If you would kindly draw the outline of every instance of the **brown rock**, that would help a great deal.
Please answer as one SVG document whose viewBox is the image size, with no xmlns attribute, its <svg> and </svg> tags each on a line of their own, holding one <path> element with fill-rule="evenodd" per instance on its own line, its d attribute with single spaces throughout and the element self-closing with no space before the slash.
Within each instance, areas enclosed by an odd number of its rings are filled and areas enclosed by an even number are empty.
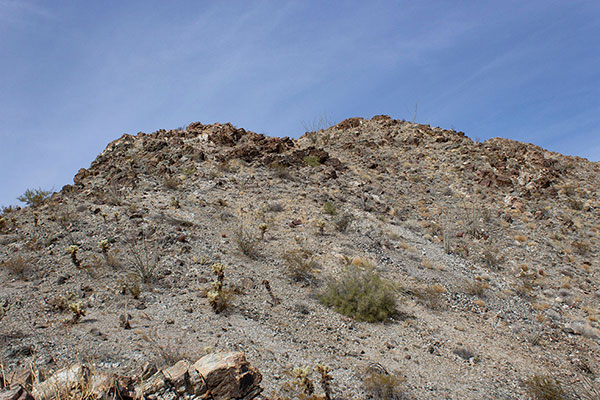
<svg viewBox="0 0 600 400">
<path fill-rule="evenodd" d="M 157 392 L 165 386 L 165 381 L 164 376 L 160 370 L 159 372 L 152 376 L 147 380 L 146 380 L 136 387 L 135 392 L 135 398 L 143 398 L 147 396 L 151 395 Z"/>
<path fill-rule="evenodd" d="M 353 128 L 357 127 L 362 124 L 363 119 L 358 117 L 353 117 L 355 118 L 351 118 L 341 121 L 337 126 L 338 129 L 346 129 Z"/>
<path fill-rule="evenodd" d="M 181 360 L 174 365 L 162 371 L 166 381 L 170 384 L 176 388 L 177 392 L 181 393 L 185 392 L 189 381 L 189 377 L 188 370 L 191 364 L 188 360 Z"/>
<path fill-rule="evenodd" d="M 31 368 L 24 368 L 19 370 L 18 370 L 11 375 L 7 377 L 8 379 L 8 384 L 11 386 L 21 386 L 30 388 L 33 383 L 34 379 L 33 373 Z"/>
<path fill-rule="evenodd" d="M 25 390 L 22 386 L 18 385 L 14 385 L 9 389 L 4 391 L 0 391 L 0 400 L 34 400 L 31 394 Z"/>
<path fill-rule="evenodd" d="M 262 379 L 261 373 L 246 361 L 244 353 L 238 352 L 232 352 L 230 353 L 218 353 L 210 354 L 202 358 L 195 363 L 192 368 L 204 377 L 207 387 L 215 400 L 238 399 L 243 397 L 255 390 Z"/>
<path fill-rule="evenodd" d="M 81 168 L 78 172 L 74 177 L 73 180 L 75 184 L 82 184 L 82 180 L 86 178 L 89 174 L 89 173 L 85 168 Z"/>
<path fill-rule="evenodd" d="M 221 126 L 215 127 L 215 132 L 209 134 L 209 140 L 214 143 L 219 145 L 230 146 L 234 146 L 241 138 L 246 132 L 244 129 L 237 129 L 230 124 L 226 124 Z"/>
<path fill-rule="evenodd" d="M 63 397 L 72 389 L 86 382 L 89 376 L 89 369 L 81 364 L 76 364 L 71 367 L 60 370 L 43 382 L 34 386 L 32 393 L 33 397 L 37 400 L 49 400 L 57 398 L 59 399 Z"/>
<path fill-rule="evenodd" d="M 91 375 L 89 386 L 90 390 L 90 394 L 93 399 L 108 399 L 110 395 L 115 389 L 116 385 L 116 381 L 114 375 L 97 372 L 92 377 Z"/>
<path fill-rule="evenodd" d="M 377 115 L 373 117 L 372 118 L 373 121 L 384 121 L 389 120 L 392 118 L 388 115 L 387 115 L 381 114 L 383 115 Z"/>
</svg>

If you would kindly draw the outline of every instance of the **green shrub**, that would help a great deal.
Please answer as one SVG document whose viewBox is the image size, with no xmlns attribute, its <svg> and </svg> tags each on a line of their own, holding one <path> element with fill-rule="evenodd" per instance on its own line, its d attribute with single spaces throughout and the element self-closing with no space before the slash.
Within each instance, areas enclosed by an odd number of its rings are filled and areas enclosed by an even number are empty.
<svg viewBox="0 0 600 400">
<path fill-rule="evenodd" d="M 306 155 L 303 160 L 306 164 L 312 167 L 317 167 L 322 164 L 321 163 L 319 157 L 314 155 Z"/>
<path fill-rule="evenodd" d="M 395 312 L 396 298 L 393 287 L 388 283 L 372 268 L 350 265 L 345 267 L 338 279 L 330 279 L 320 297 L 321 302 L 325 305 L 333 308 L 338 312 L 359 321 L 373 322 L 385 320 Z"/>
<path fill-rule="evenodd" d="M 29 206 L 37 207 L 41 205 L 51 196 L 52 192 L 43 190 L 40 188 L 36 189 L 27 189 L 24 194 L 18 197 L 17 199 L 22 202 L 27 204 Z"/>
<path fill-rule="evenodd" d="M 330 202 L 326 202 L 323 206 L 323 211 L 327 214 L 332 216 L 337 214 L 337 210 L 335 206 L 331 203 Z"/>
</svg>

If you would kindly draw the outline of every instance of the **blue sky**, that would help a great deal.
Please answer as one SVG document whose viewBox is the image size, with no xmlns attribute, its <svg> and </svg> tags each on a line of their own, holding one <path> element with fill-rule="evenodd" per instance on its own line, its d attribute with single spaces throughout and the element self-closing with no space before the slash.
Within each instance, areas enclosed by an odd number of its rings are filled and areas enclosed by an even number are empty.
<svg viewBox="0 0 600 400">
<path fill-rule="evenodd" d="M 16 197 L 29 188 L 61 189 L 81 167 L 87 167 L 112 139 L 125 134 L 181 127 L 191 122 L 232 122 L 235 126 L 275 136 L 300 136 L 307 124 L 325 114 L 333 123 L 352 116 L 370 117 L 379 113 L 411 121 L 417 106 L 416 122 L 464 131 L 468 136 L 483 140 L 498 136 L 533 143 L 554 151 L 600 161 L 600 1 L 510 1 L 250 1 L 122 1 L 0 0 L 0 205 L 17 204 Z"/>
</svg>

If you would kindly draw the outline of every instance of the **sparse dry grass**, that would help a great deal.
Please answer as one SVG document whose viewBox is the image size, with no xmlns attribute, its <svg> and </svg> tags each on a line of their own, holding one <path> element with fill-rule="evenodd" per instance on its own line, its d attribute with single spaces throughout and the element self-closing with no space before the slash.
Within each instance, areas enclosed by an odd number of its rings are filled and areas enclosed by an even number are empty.
<svg viewBox="0 0 600 400">
<path fill-rule="evenodd" d="M 534 400 L 564 400 L 568 399 L 566 392 L 555 378 L 545 375 L 535 375 L 525 380 L 524 385 L 529 396 Z"/>
<path fill-rule="evenodd" d="M 18 256 L 14 256 L 0 262 L 0 266 L 7 271 L 12 275 L 19 278 L 26 278 L 31 268 L 31 261 L 19 255 Z"/>
<path fill-rule="evenodd" d="M 234 230 L 233 239 L 238 248 L 243 254 L 252 259 L 257 259 L 260 257 L 259 244 L 259 240 L 258 235 L 253 234 L 250 229 L 242 224 L 241 223 L 235 232 Z"/>
<path fill-rule="evenodd" d="M 412 398 L 405 392 L 403 385 L 406 379 L 397 373 L 389 373 L 379 364 L 370 367 L 364 376 L 363 381 L 364 388 L 370 399 L 377 400 L 407 400 Z"/>
<path fill-rule="evenodd" d="M 282 257 L 286 263 L 289 276 L 295 281 L 310 284 L 315 283 L 315 274 L 318 268 L 318 264 L 314 258 L 312 252 L 301 248 L 297 249 L 289 250 L 283 253 Z"/>
</svg>

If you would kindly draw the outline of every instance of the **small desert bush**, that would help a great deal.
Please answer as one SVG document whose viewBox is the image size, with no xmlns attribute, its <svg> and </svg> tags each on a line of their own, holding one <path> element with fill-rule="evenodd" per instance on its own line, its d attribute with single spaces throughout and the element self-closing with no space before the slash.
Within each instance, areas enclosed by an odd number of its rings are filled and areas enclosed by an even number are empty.
<svg viewBox="0 0 600 400">
<path fill-rule="evenodd" d="M 129 255 L 128 261 L 131 267 L 132 272 L 138 275 L 142 283 L 149 284 L 153 284 L 158 278 L 158 270 L 159 258 L 153 248 L 149 247 L 150 240 L 146 238 L 145 234 L 142 232 L 141 238 L 137 238 L 130 237 L 127 242 Z"/>
<path fill-rule="evenodd" d="M 163 180 L 163 184 L 166 188 L 170 190 L 174 190 L 178 189 L 180 181 L 179 180 L 176 176 L 169 175 L 165 175 Z"/>
<path fill-rule="evenodd" d="M 254 235 L 250 230 L 250 229 L 242 225 L 241 224 L 234 233 L 234 241 L 241 252 L 248 257 L 252 259 L 257 259 L 260 254 L 258 247 L 259 241 L 258 235 Z"/>
<path fill-rule="evenodd" d="M 12 305 L 7 298 L 2 302 L 0 302 L 0 321 L 6 316 Z M 2 367 L 2 363 L 0 361 L 0 367 Z"/>
<path fill-rule="evenodd" d="M 310 251 L 303 249 L 293 249 L 295 250 L 290 250 L 283 253 L 282 257 L 286 263 L 289 276 L 296 282 L 302 282 L 310 284 L 315 282 L 315 278 L 314 274 L 319 266 L 318 265 Z"/>
<path fill-rule="evenodd" d="M 369 398 L 375 400 L 398 400 L 411 399 L 404 391 L 402 385 L 405 381 L 405 379 L 396 373 L 392 374 L 389 373 L 382 367 L 378 365 L 376 367 L 368 368 L 363 383 L 365 390 Z"/>
<path fill-rule="evenodd" d="M 290 180 L 292 180 L 292 176 L 291 176 L 289 168 L 286 166 L 277 162 L 275 162 L 271 164 L 270 163 L 269 167 L 273 172 L 273 174 L 277 177 L 281 179 Z"/>
<path fill-rule="evenodd" d="M 325 204 L 324 202 L 323 209 L 324 213 L 328 214 L 333 216 L 337 214 L 337 210 L 335 206 L 330 202 L 326 202 Z"/>
<path fill-rule="evenodd" d="M 438 310 L 444 308 L 445 303 L 442 295 L 445 291 L 444 287 L 438 284 L 433 285 L 424 287 L 417 295 L 418 301 L 433 310 Z"/>
<path fill-rule="evenodd" d="M 319 375 L 319 384 L 323 392 L 322 395 L 316 394 L 315 384 L 311 376 L 311 369 L 309 366 L 297 367 L 286 373 L 294 379 L 290 382 L 284 383 L 280 389 L 281 396 L 275 397 L 275 400 L 290 400 L 294 399 L 307 400 L 331 400 L 333 397 L 331 385 L 332 377 L 330 374 L 331 370 L 328 366 L 320 364 L 315 366 L 313 370 Z"/>
<path fill-rule="evenodd" d="M 534 400 L 564 400 L 568 398 L 567 394 L 558 381 L 550 376 L 542 375 L 535 375 L 525 380 L 524 385 L 529 396 Z"/>
<path fill-rule="evenodd" d="M 407 284 L 403 284 L 401 290 L 405 294 L 413 296 L 417 302 L 433 310 L 439 310 L 444 308 L 446 304 L 443 294 L 447 291 L 441 284 L 430 285 L 419 283 L 409 283 Z"/>
<path fill-rule="evenodd" d="M 147 334 L 142 334 L 141 338 L 145 341 L 152 347 L 157 358 L 153 362 L 157 368 L 161 368 L 171 366 L 183 359 L 195 359 L 197 355 L 196 354 L 192 354 L 188 351 L 181 338 L 177 339 L 170 338 L 161 333 L 155 328 Z"/>
<path fill-rule="evenodd" d="M 572 246 L 577 254 L 582 255 L 586 255 L 589 251 L 591 246 L 588 242 L 576 240 L 572 242 Z"/>
<path fill-rule="evenodd" d="M 142 292 L 141 279 L 139 275 L 135 273 L 131 272 L 126 274 L 121 278 L 117 282 L 120 289 L 121 294 L 126 295 L 130 294 L 134 299 L 138 299 Z"/>
<path fill-rule="evenodd" d="M 487 266 L 494 269 L 499 269 L 500 265 L 504 262 L 504 256 L 497 247 L 491 246 L 485 246 L 482 252 L 484 261 Z"/>
<path fill-rule="evenodd" d="M 385 320 L 395 312 L 396 304 L 396 297 L 394 288 L 377 273 L 374 268 L 360 266 L 351 264 L 346 266 L 338 278 L 330 278 L 320 298 L 323 304 L 334 309 L 340 313 L 360 321 L 373 322 Z"/>
<path fill-rule="evenodd" d="M 36 207 L 40 206 L 48 199 L 49 199 L 52 193 L 51 191 L 46 191 L 40 188 L 36 189 L 27 189 L 24 194 L 18 197 L 17 199 L 22 202 L 29 206 Z"/>
<path fill-rule="evenodd" d="M 311 120 L 303 120 L 302 125 L 304 129 L 307 133 L 313 132 L 317 132 L 328 128 L 334 125 L 334 123 L 329 116 L 325 112 Z M 316 134 L 312 136 L 317 137 Z"/>
<path fill-rule="evenodd" d="M 11 275 L 21 278 L 25 277 L 30 268 L 30 260 L 25 259 L 21 256 L 15 256 L 0 262 L 0 266 L 7 270 Z"/>
<path fill-rule="evenodd" d="M 347 230 L 351 223 L 353 219 L 353 216 L 349 214 L 344 214 L 335 221 L 335 226 L 337 230 L 338 231 L 342 233 L 347 231 Z"/>
<path fill-rule="evenodd" d="M 489 283 L 483 280 L 474 280 L 465 284 L 465 293 L 472 296 L 485 297 L 485 290 L 489 289 L 490 287 Z"/>
<path fill-rule="evenodd" d="M 306 155 L 303 160 L 306 164 L 312 167 L 317 167 L 322 164 L 321 163 L 319 157 L 314 155 Z"/>
</svg>

